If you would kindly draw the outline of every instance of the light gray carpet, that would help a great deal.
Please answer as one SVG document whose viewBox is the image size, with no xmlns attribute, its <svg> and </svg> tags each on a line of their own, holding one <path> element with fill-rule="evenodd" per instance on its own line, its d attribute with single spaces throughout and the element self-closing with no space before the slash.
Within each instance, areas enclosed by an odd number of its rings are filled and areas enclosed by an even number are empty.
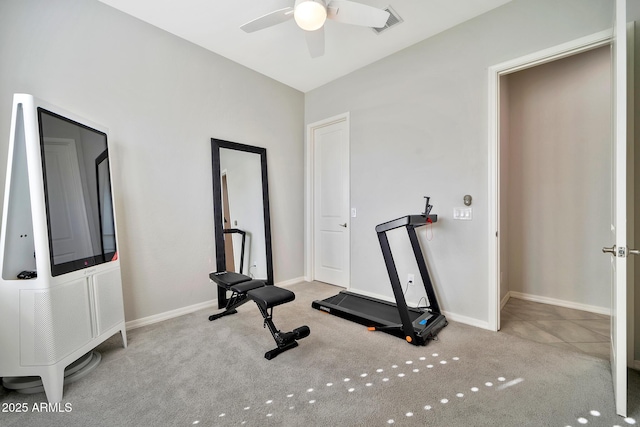
<svg viewBox="0 0 640 427">
<path fill-rule="evenodd" d="M 129 349 L 122 349 L 119 334 L 98 347 L 103 361 L 88 377 L 65 387 L 63 402 L 71 407 L 71 413 L 0 413 L 0 426 L 235 426 L 384 426 L 392 425 L 439 426 L 531 426 L 627 425 L 631 422 L 615 415 L 609 363 L 599 359 L 452 322 L 440 334 L 440 339 L 424 347 L 416 347 L 384 333 L 367 331 L 363 326 L 311 309 L 311 301 L 335 294 L 339 289 L 319 283 L 301 283 L 290 287 L 296 294 L 296 301 L 274 309 L 274 321 L 281 330 L 289 330 L 306 323 L 311 329 L 311 335 L 300 342 L 300 346 L 268 361 L 263 358 L 264 353 L 275 345 L 255 305 L 248 302 L 237 314 L 211 322 L 206 319 L 211 312 L 199 312 L 146 327 L 129 331 Z M 46 400 L 44 394 L 24 395 L 0 389 L 0 403 L 4 404 L 25 402 L 30 407 Z M 630 372 L 630 417 L 640 420 L 639 378 L 636 372 Z"/>
</svg>

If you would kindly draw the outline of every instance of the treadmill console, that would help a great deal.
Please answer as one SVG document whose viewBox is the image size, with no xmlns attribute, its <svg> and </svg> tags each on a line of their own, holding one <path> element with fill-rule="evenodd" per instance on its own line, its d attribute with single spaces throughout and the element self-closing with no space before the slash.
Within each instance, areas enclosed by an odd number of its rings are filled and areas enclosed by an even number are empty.
<svg viewBox="0 0 640 427">
<path fill-rule="evenodd" d="M 413 325 L 416 330 L 419 330 L 424 328 L 429 325 L 429 324 L 431 320 L 434 316 L 433 314 L 429 312 L 425 312 L 425 313 L 413 321 Z"/>
</svg>

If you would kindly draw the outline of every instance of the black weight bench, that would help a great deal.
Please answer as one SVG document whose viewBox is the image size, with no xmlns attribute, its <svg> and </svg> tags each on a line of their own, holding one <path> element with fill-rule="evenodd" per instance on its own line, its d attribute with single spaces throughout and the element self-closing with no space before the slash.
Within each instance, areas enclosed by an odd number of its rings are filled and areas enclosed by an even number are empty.
<svg viewBox="0 0 640 427">
<path fill-rule="evenodd" d="M 232 272 L 215 272 L 210 274 L 210 279 L 220 287 L 232 293 L 223 312 L 209 316 L 209 320 L 212 321 L 228 315 L 237 313 L 237 308 L 250 300 L 255 302 L 264 319 L 263 327 L 268 327 L 277 345 L 276 348 L 265 353 L 265 358 L 269 360 L 283 352 L 298 346 L 297 340 L 304 338 L 310 334 L 310 329 L 306 326 L 299 327 L 290 332 L 281 332 L 275 326 L 272 319 L 273 307 L 290 302 L 295 299 L 295 294 L 288 290 L 271 285 L 267 285 L 264 281 L 254 280 L 247 276 Z"/>
</svg>

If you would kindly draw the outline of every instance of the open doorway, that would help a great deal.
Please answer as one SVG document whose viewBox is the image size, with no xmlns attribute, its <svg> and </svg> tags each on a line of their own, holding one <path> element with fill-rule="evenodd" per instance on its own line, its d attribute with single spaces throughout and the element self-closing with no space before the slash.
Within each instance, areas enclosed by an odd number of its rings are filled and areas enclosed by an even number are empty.
<svg viewBox="0 0 640 427">
<path fill-rule="evenodd" d="M 500 247 L 502 320 L 500 330 L 535 341 L 586 353 L 605 359 L 609 358 L 610 262 L 598 249 L 609 239 L 612 198 L 611 141 L 611 48 L 607 45 L 500 77 L 500 210 L 501 226 Z"/>
<path fill-rule="evenodd" d="M 490 67 L 488 71 L 489 137 L 489 185 L 488 192 L 489 206 L 488 251 L 489 307 L 488 328 L 497 331 L 500 327 L 501 285 L 500 277 L 502 271 L 501 248 L 502 240 L 500 198 L 501 159 L 500 142 L 500 78 L 505 75 L 608 45 L 612 46 L 612 72 L 613 84 L 611 102 L 614 113 L 612 123 L 612 164 L 613 184 L 611 206 L 615 213 L 611 218 L 611 233 L 607 246 L 600 248 L 610 256 L 611 266 L 611 367 L 618 414 L 626 415 L 626 380 L 628 360 L 633 360 L 631 351 L 634 347 L 633 280 L 633 262 L 627 262 L 627 253 L 640 253 L 634 249 L 634 217 L 635 205 L 632 198 L 635 194 L 634 177 L 634 158 L 633 139 L 627 135 L 634 135 L 633 126 L 634 118 L 633 97 L 633 70 L 633 24 L 627 24 L 624 11 L 624 0 L 618 0 L 616 4 L 616 21 L 615 32 L 605 31 Z"/>
</svg>

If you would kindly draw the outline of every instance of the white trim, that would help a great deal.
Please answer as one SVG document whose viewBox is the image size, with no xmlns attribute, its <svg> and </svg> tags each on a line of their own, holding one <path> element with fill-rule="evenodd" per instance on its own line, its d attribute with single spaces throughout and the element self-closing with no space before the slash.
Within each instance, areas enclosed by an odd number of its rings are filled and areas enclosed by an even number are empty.
<svg viewBox="0 0 640 427">
<path fill-rule="evenodd" d="M 477 319 L 457 314 L 452 312 L 446 311 L 440 312 L 445 316 L 447 320 L 453 321 L 480 328 L 485 329 L 490 329 L 488 323 L 484 321 Z M 388 302 L 395 304 L 396 300 L 385 295 L 383 295 L 369 292 L 358 289 L 358 294 Z M 417 305 L 417 302 L 406 301 L 410 305 Z"/>
<path fill-rule="evenodd" d="M 501 75 L 508 74 L 523 70 L 571 56 L 610 44 L 612 39 L 612 30 L 608 29 L 603 31 L 571 41 L 549 48 L 507 61 L 490 67 L 490 69 L 497 69 Z"/>
<path fill-rule="evenodd" d="M 177 309 L 135 320 L 126 322 L 124 327 L 127 331 L 161 322 L 206 309 L 218 310 L 217 305 L 217 299 L 212 300 Z M 489 329 L 487 322 L 445 311 L 441 312 L 449 320 L 484 329 Z M 283 283 L 277 286 L 286 287 L 296 284 L 288 281 Z M 298 280 L 296 283 L 301 283 Z"/>
<path fill-rule="evenodd" d="M 636 248 L 637 242 L 635 238 L 635 230 L 640 224 L 636 224 L 635 216 L 636 212 L 635 207 L 634 200 L 637 189 L 635 183 L 635 178 L 640 172 L 635 166 L 635 143 L 628 144 L 627 183 L 627 194 L 631 195 L 631 199 L 627 201 L 627 223 L 628 239 L 627 246 L 631 248 Z M 635 262 L 631 261 L 628 265 L 627 310 L 627 339 L 628 345 L 627 350 L 629 365 L 634 367 L 635 349 Z M 627 27 L 627 76 L 635 76 L 635 22 L 628 22 Z M 636 109 L 634 96 L 627 96 L 627 134 L 632 141 L 635 134 L 635 122 L 634 120 Z M 636 90 L 634 78 L 627 78 L 627 90 L 628 94 L 634 94 Z"/>
<path fill-rule="evenodd" d="M 599 314 L 609 316 L 611 315 L 611 309 L 606 307 L 595 306 L 552 298 L 539 296 L 523 293 L 511 291 L 507 294 L 512 298 L 513 298 L 556 306 Z"/>
<path fill-rule="evenodd" d="M 499 156 L 500 152 L 499 147 L 500 138 L 499 131 L 499 80 L 501 76 L 597 48 L 611 43 L 612 30 L 606 30 L 591 35 L 489 67 L 488 72 L 488 213 L 488 323 L 488 329 L 495 331 L 499 330 L 500 318 L 500 288 L 499 277 L 500 267 L 498 234 L 500 221 L 499 198 L 500 167 Z"/>
<path fill-rule="evenodd" d="M 441 311 L 448 321 L 452 321 L 483 329 L 487 330 L 491 330 L 488 323 L 484 321 L 477 319 L 461 315 L 447 311 Z"/>
<path fill-rule="evenodd" d="M 314 168 L 314 155 L 313 134 L 314 130 L 322 127 L 331 125 L 345 120 L 349 135 L 350 133 L 350 113 L 346 112 L 341 114 L 316 122 L 307 125 L 305 140 L 305 220 L 305 263 L 304 267 L 305 281 L 311 281 L 315 280 L 314 273 L 314 247 L 313 228 L 314 198 L 313 184 Z M 350 135 L 347 142 L 350 151 Z"/>
<path fill-rule="evenodd" d="M 616 0 L 613 43 L 613 126 L 614 168 L 613 173 L 614 185 L 613 190 L 615 241 L 617 248 L 627 249 L 627 151 L 628 147 L 627 134 L 627 100 L 628 96 L 627 87 L 627 25 L 626 16 L 627 0 Z M 628 391 L 627 368 L 629 359 L 627 324 L 629 320 L 627 316 L 627 272 L 628 258 L 624 256 L 617 256 L 612 260 L 615 265 L 612 295 L 611 363 L 616 411 L 617 415 L 627 416 L 627 395 Z"/>
<path fill-rule="evenodd" d="M 511 292 L 507 292 L 504 298 L 503 297 L 500 303 L 500 309 L 502 310 L 509 300 L 511 296 Z"/>
<path fill-rule="evenodd" d="M 357 293 L 364 296 L 369 297 L 396 304 L 396 300 L 392 297 L 385 295 L 375 293 L 366 291 L 365 290 L 357 289 Z M 406 302 L 410 305 L 411 305 L 411 302 Z"/>
<path fill-rule="evenodd" d="M 141 327 L 146 326 L 192 313 L 200 310 L 212 308 L 217 309 L 217 299 L 203 302 L 173 310 L 126 322 L 124 327 L 128 330 L 135 329 Z"/>
<path fill-rule="evenodd" d="M 499 135 L 498 131 L 499 101 L 499 70 L 491 66 L 488 71 L 488 100 L 489 104 L 488 111 L 488 128 L 489 132 L 488 141 L 488 222 L 488 298 L 488 328 L 496 332 L 500 326 L 500 313 L 498 299 L 500 294 L 499 273 L 500 269 L 499 260 L 499 236 L 498 238 L 500 220 L 499 215 L 500 210 L 497 205 L 499 201 L 498 193 L 499 187 Z"/>
<path fill-rule="evenodd" d="M 298 277 L 296 278 L 295 278 L 280 282 L 274 284 L 277 286 L 280 287 L 289 287 L 293 285 L 301 283 L 306 281 L 304 277 Z"/>
</svg>

